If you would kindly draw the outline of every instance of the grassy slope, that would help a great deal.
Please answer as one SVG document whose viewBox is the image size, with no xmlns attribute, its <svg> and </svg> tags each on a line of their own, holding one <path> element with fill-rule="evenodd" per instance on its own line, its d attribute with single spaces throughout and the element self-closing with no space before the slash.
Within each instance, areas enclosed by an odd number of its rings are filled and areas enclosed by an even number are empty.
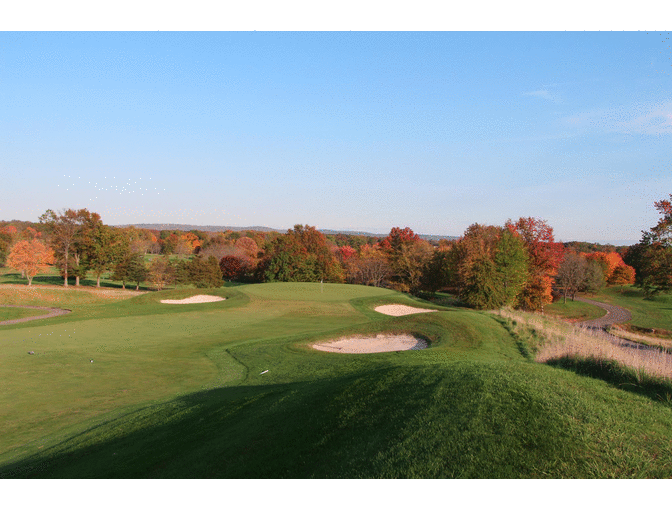
<svg viewBox="0 0 672 510">
<path fill-rule="evenodd" d="M 68 318 L 49 319 L 39 326 L 1 329 L 5 345 L 0 363 L 1 396 L 0 476 L 110 477 L 539 477 L 672 476 L 672 419 L 669 406 L 596 380 L 531 362 L 521 355 L 507 329 L 490 314 L 452 308 L 436 313 L 394 318 L 372 312 L 373 306 L 387 302 L 431 306 L 388 290 L 340 285 L 298 284 L 267 284 L 207 291 L 229 297 L 223 302 L 167 309 L 158 299 L 200 293 L 186 290 L 141 295 L 126 301 L 78 304 Z M 352 332 L 411 331 L 430 340 L 430 350 L 366 355 L 343 355 L 310 350 L 311 341 Z M 24 355 L 29 343 L 38 356 Z"/>
</svg>

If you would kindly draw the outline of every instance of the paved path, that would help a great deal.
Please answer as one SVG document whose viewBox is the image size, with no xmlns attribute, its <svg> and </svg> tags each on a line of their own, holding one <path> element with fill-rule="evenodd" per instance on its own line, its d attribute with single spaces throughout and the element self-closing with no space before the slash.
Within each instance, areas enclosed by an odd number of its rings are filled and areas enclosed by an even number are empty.
<svg viewBox="0 0 672 510">
<path fill-rule="evenodd" d="M 20 308 L 29 309 L 44 310 L 49 311 L 49 313 L 42 315 L 4 321 L 0 322 L 0 325 L 7 325 L 30 321 L 35 320 L 48 318 L 66 314 L 71 312 L 71 310 L 56 308 L 33 306 L 4 305 L 3 305 L 0 306 L 8 308 Z"/>
<path fill-rule="evenodd" d="M 632 317 L 630 312 L 626 309 L 621 307 L 600 302 L 581 297 L 575 297 L 575 300 L 587 303 L 604 309 L 607 313 L 602 317 L 595 319 L 579 322 L 580 326 L 604 329 L 608 326 L 615 324 L 629 321 Z"/>
</svg>

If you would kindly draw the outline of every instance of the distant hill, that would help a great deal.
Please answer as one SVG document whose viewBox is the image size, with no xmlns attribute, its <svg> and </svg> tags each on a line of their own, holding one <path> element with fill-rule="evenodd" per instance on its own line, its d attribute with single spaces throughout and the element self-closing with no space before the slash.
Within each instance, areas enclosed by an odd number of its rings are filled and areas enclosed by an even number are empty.
<svg viewBox="0 0 672 510">
<path fill-rule="evenodd" d="M 119 227 L 125 227 L 132 226 L 136 228 L 155 230 L 175 230 L 186 231 L 195 230 L 213 232 L 222 232 L 228 230 L 241 232 L 248 230 L 266 232 L 286 232 L 287 229 L 277 229 L 261 226 L 240 227 L 226 226 L 208 226 L 196 225 L 174 224 L 134 224 L 132 225 L 116 225 Z M 359 231 L 349 231 L 339 230 L 319 229 L 324 235 L 334 235 L 338 234 L 364 236 L 369 237 L 386 237 L 388 233 L 375 233 Z M 421 238 L 430 241 L 435 241 L 443 239 L 457 239 L 457 236 L 438 235 L 428 234 L 417 234 Z"/>
<path fill-rule="evenodd" d="M 249 230 L 267 232 L 284 232 L 286 229 L 277 229 L 261 226 L 242 227 L 226 226 L 206 226 L 198 225 L 176 224 L 128 224 L 126 225 L 114 225 L 121 228 L 132 226 L 136 228 L 154 230 L 173 230 L 188 231 L 195 230 L 213 232 L 223 232 L 227 230 L 236 231 L 244 231 Z"/>
</svg>

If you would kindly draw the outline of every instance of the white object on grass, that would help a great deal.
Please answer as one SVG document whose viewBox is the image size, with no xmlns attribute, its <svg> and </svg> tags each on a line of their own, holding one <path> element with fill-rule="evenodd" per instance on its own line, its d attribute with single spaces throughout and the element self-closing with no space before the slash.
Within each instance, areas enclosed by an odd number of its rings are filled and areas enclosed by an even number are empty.
<svg viewBox="0 0 672 510">
<path fill-rule="evenodd" d="M 268 372 L 270 370 L 266 370 L 262 372 L 261 371 L 260 375 L 264 375 L 263 374 Z"/>
</svg>

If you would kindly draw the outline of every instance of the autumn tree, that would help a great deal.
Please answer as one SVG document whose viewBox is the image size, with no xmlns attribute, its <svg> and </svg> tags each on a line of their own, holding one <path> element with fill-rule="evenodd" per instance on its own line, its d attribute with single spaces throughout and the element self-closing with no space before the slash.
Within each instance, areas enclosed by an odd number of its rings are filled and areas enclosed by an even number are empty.
<svg viewBox="0 0 672 510">
<path fill-rule="evenodd" d="M 419 240 L 411 244 L 401 244 L 399 250 L 390 261 L 390 266 L 395 277 L 393 285 L 396 289 L 404 292 L 417 293 L 421 287 L 421 281 L 423 273 L 434 252 L 434 250 L 428 242 L 423 240 Z"/>
<path fill-rule="evenodd" d="M 506 221 L 506 226 L 513 234 L 518 236 L 524 241 L 528 255 L 529 263 L 529 276 L 525 285 L 519 294 L 517 301 L 517 307 L 532 311 L 543 311 L 544 305 L 552 302 L 552 283 L 563 255 L 564 249 L 563 244 L 554 242 L 553 229 L 544 220 L 530 217 L 520 219 L 514 223 L 510 220 Z"/>
<path fill-rule="evenodd" d="M 136 282 L 136 291 L 138 291 L 140 283 L 146 280 L 148 276 L 148 271 L 146 265 L 144 261 L 144 257 L 140 254 L 133 254 L 129 260 L 128 269 L 128 277 L 130 282 Z"/>
<path fill-rule="evenodd" d="M 49 209 L 39 218 L 40 222 L 46 227 L 51 239 L 51 245 L 56 255 L 60 259 L 60 263 L 64 276 L 64 286 L 68 287 L 68 270 L 70 263 L 70 255 L 71 249 L 75 242 L 81 228 L 81 217 L 78 212 L 71 209 L 63 211 L 57 215 L 53 210 Z"/>
<path fill-rule="evenodd" d="M 611 285 L 620 285 L 620 291 L 623 292 L 624 285 L 629 285 L 635 283 L 635 270 L 630 266 L 624 264 L 616 267 L 613 272 L 608 282 Z"/>
<path fill-rule="evenodd" d="M 379 287 L 384 286 L 392 273 L 387 257 L 377 244 L 372 245 L 366 244 L 361 247 L 360 253 L 356 256 L 349 257 L 345 263 L 346 273 L 350 283 Z"/>
<path fill-rule="evenodd" d="M 90 233 L 93 226 L 101 222 L 100 217 L 97 213 L 92 213 L 85 209 L 76 210 L 68 209 L 57 214 L 51 210 L 47 210 L 40 218 L 40 223 L 45 227 L 51 238 L 51 245 L 56 255 L 64 281 L 64 286 L 68 287 L 68 276 L 76 276 L 76 285 L 79 285 L 79 280 L 86 272 L 86 265 L 83 259 L 89 241 L 87 237 Z"/>
<path fill-rule="evenodd" d="M 22 272 L 28 280 L 28 285 L 31 286 L 34 276 L 39 273 L 46 271 L 49 266 L 54 260 L 54 254 L 52 249 L 44 245 L 41 241 L 35 239 L 33 240 L 22 240 L 15 243 L 12 248 L 7 258 L 7 265 L 12 268 Z"/>
<path fill-rule="evenodd" d="M 445 265 L 441 270 L 448 280 L 443 282 L 455 288 L 460 299 L 471 306 L 481 309 L 495 309 L 507 305 L 514 305 L 527 282 L 529 272 L 527 251 L 523 241 L 505 228 L 473 224 L 466 230 L 464 234 L 442 258 Z"/>
<path fill-rule="evenodd" d="M 268 243 L 265 256 L 261 265 L 266 281 L 284 281 L 307 282 L 323 281 L 330 282 L 340 282 L 344 281 L 343 270 L 328 246 L 325 236 L 314 227 L 299 225 L 295 225 L 294 230 L 288 230 L 286 234 L 277 237 Z"/>
<path fill-rule="evenodd" d="M 392 272 L 391 283 L 392 287 L 403 292 L 417 292 L 420 288 L 420 282 L 426 265 L 432 257 L 433 249 L 429 243 L 423 240 L 408 227 L 403 228 L 393 227 L 387 237 L 380 242 L 380 248 L 386 255 Z"/>
<path fill-rule="evenodd" d="M 220 261 L 219 265 L 224 279 L 230 281 L 242 281 L 249 277 L 249 274 L 253 272 L 255 268 L 251 261 L 248 257 L 237 255 L 225 255 Z"/>
<path fill-rule="evenodd" d="M 239 251 L 243 254 L 249 258 L 253 260 L 257 258 L 259 250 L 257 243 L 250 237 L 245 236 L 238 238 L 235 242 L 235 249 Z"/>
</svg>

